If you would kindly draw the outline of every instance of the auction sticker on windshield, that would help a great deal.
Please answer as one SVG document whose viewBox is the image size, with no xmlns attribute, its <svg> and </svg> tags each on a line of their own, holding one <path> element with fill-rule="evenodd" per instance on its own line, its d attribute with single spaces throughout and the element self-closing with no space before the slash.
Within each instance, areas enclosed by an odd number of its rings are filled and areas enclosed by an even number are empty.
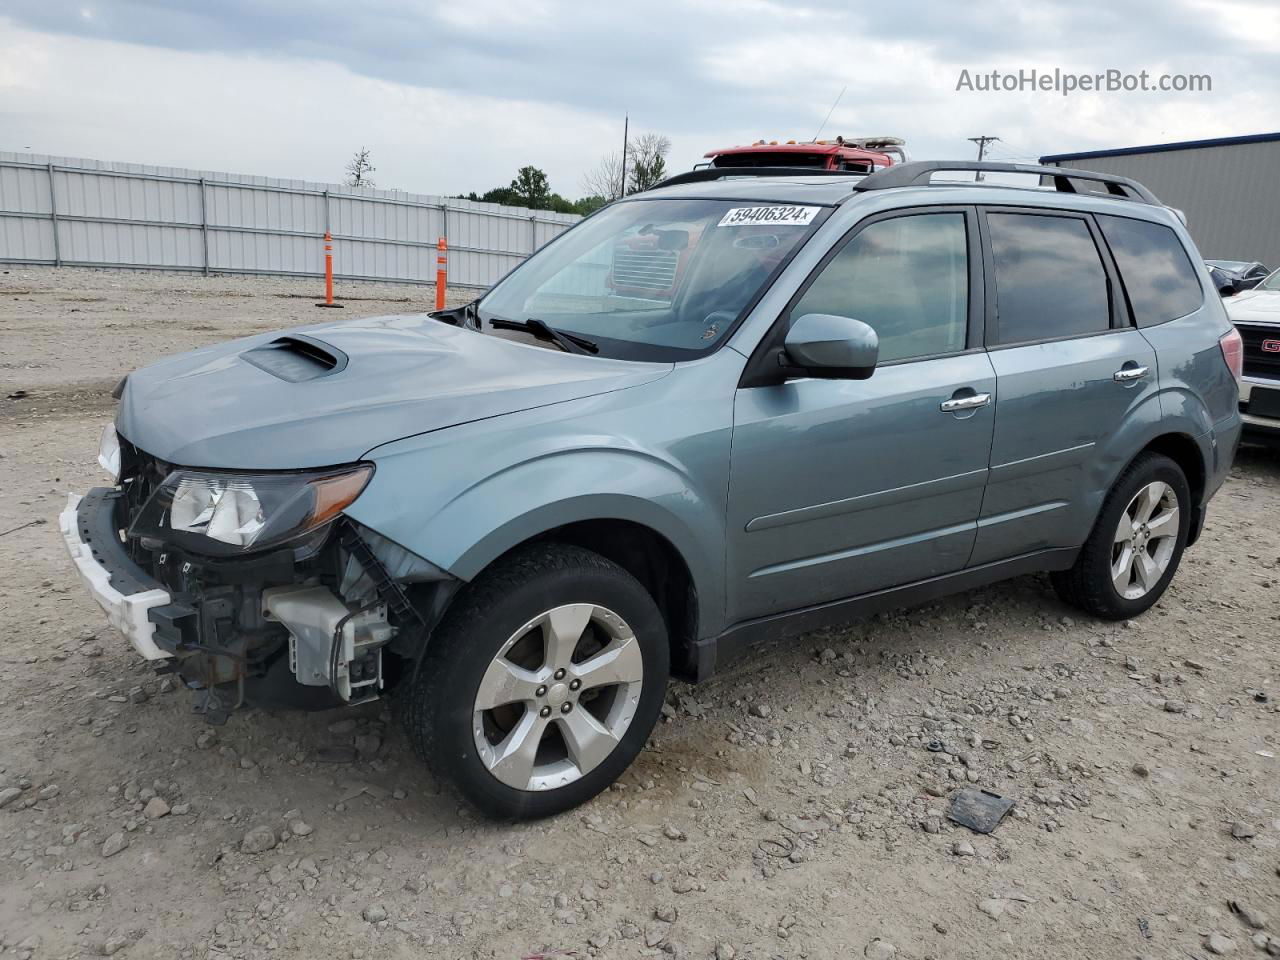
<svg viewBox="0 0 1280 960">
<path fill-rule="evenodd" d="M 816 206 L 768 205 L 750 207 L 734 208 L 727 211 L 719 222 L 718 226 L 771 225 L 809 225 L 821 208 Z"/>
</svg>

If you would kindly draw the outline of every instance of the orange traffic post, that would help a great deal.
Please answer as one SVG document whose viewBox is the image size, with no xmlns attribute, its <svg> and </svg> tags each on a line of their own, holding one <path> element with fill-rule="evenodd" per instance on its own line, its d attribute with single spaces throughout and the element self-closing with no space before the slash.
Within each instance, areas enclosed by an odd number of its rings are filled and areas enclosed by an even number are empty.
<svg viewBox="0 0 1280 960">
<path fill-rule="evenodd" d="M 317 307 L 336 308 L 343 308 L 342 304 L 336 304 L 333 299 L 333 269 L 332 240 L 331 233 L 327 231 L 324 236 L 325 285 L 325 302 L 316 304 Z"/>
<path fill-rule="evenodd" d="M 443 310 L 445 306 L 447 275 L 447 241 L 445 237 L 439 237 L 437 244 L 436 298 L 435 307 L 437 311 Z"/>
</svg>

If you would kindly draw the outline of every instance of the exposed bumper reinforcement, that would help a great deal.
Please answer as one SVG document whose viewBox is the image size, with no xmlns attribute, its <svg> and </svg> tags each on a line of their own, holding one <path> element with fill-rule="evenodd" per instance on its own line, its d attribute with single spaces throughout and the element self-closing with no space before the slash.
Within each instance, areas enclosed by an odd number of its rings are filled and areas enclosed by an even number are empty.
<svg viewBox="0 0 1280 960">
<path fill-rule="evenodd" d="M 70 493 L 67 505 L 59 517 L 60 532 L 76 570 L 93 598 L 105 612 L 110 623 L 125 636 L 140 655 L 149 660 L 161 660 L 172 654 L 157 644 L 156 625 L 150 617 L 150 612 L 173 602 L 170 593 L 133 562 L 118 539 L 113 516 L 118 491 L 108 488 L 95 488 L 83 497 Z"/>
</svg>

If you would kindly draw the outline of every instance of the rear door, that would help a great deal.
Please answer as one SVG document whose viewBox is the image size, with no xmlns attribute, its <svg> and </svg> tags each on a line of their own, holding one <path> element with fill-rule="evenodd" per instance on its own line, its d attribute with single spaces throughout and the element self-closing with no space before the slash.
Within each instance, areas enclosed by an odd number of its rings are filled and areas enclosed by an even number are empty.
<svg viewBox="0 0 1280 960">
<path fill-rule="evenodd" d="M 977 565 L 1046 549 L 1077 546 L 1087 537 L 1114 467 L 1104 459 L 1103 444 L 1134 411 L 1157 393 L 1156 353 L 1130 321 L 1113 265 L 1096 223 L 1088 214 L 1032 208 L 989 207 L 981 215 L 987 288 L 986 340 L 998 387 L 991 464 L 971 564 Z"/>
</svg>

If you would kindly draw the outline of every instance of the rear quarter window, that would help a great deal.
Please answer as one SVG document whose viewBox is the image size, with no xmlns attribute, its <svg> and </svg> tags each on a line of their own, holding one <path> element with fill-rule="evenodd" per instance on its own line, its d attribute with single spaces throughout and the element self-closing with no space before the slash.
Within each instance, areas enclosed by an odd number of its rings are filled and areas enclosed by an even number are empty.
<svg viewBox="0 0 1280 960">
<path fill-rule="evenodd" d="M 1097 215 L 1097 220 L 1118 267 L 1137 324 L 1141 327 L 1163 323 L 1189 314 L 1201 306 L 1204 298 L 1198 273 L 1176 233 L 1169 227 L 1152 222 L 1108 215 Z"/>
</svg>

